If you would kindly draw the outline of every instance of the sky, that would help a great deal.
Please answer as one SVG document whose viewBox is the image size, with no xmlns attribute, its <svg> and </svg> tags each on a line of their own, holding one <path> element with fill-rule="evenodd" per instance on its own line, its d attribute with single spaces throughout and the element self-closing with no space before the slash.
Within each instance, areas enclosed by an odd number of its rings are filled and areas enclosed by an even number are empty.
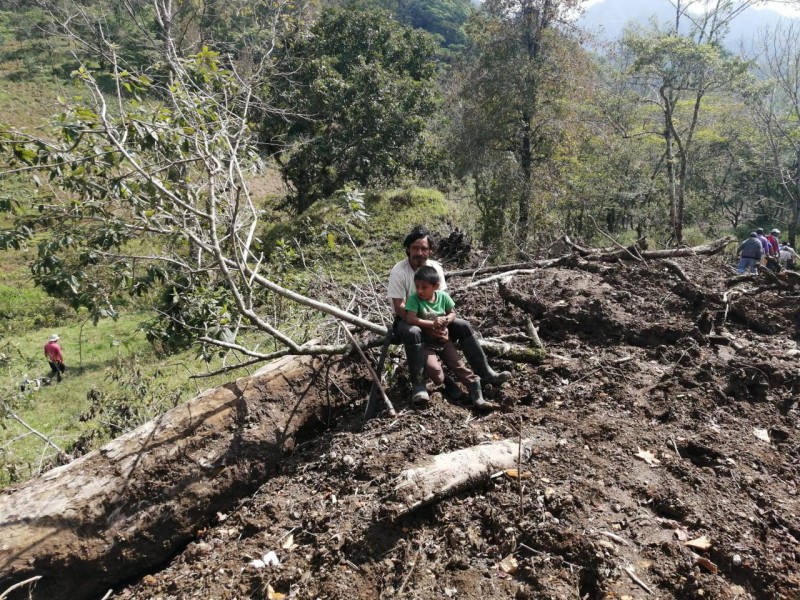
<svg viewBox="0 0 800 600">
<path fill-rule="evenodd" d="M 800 8 L 796 7 L 789 7 L 781 2 L 769 1 L 760 6 L 754 6 L 755 9 L 761 9 L 768 8 L 785 16 L 800 17 Z M 584 7 L 588 7 L 603 1 L 604 0 L 584 0 Z"/>
</svg>

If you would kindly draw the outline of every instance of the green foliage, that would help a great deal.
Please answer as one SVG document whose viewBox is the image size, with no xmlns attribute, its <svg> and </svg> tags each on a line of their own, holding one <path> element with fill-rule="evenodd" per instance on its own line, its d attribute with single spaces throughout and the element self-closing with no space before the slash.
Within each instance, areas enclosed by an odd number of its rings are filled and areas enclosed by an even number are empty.
<svg viewBox="0 0 800 600">
<path fill-rule="evenodd" d="M 577 3 L 568 0 L 523 2 L 512 0 L 488 0 L 484 5 L 485 11 L 471 20 L 469 28 L 472 44 L 466 61 L 454 73 L 454 92 L 451 101 L 451 157 L 457 174 L 471 185 L 482 219 L 482 236 L 485 244 L 502 244 L 498 254 L 506 254 L 509 242 L 524 253 L 529 238 L 540 233 L 538 222 L 544 198 L 552 195 L 559 175 L 551 166 L 567 135 L 565 124 L 571 121 L 570 111 L 583 94 L 584 77 L 592 73 L 586 55 L 566 31 L 559 28 L 556 23 Z"/>
<path fill-rule="evenodd" d="M 299 214 L 319 199 L 331 196 L 348 184 L 362 187 L 392 181 L 404 173 L 425 167 L 419 162 L 424 155 L 424 131 L 427 119 L 434 109 L 434 45 L 428 36 L 401 26 L 381 12 L 357 12 L 327 9 L 308 32 L 300 32 L 286 56 L 284 70 L 291 73 L 291 78 L 275 81 L 273 90 L 278 104 L 289 109 L 291 113 L 267 114 L 261 126 L 261 137 L 270 151 L 276 153 L 284 177 L 294 188 L 293 203 Z"/>
<path fill-rule="evenodd" d="M 73 453 L 84 453 L 88 450 L 148 422 L 157 416 L 178 405 L 182 395 L 181 389 L 171 389 L 164 380 L 164 373 L 158 369 L 145 371 L 140 362 L 138 356 L 118 361 L 108 369 L 103 385 L 99 388 L 92 388 L 87 393 L 88 406 L 79 417 L 80 422 L 93 422 L 94 426 L 71 445 L 67 450 Z"/>
<path fill-rule="evenodd" d="M 424 188 L 411 187 L 364 195 L 363 202 L 355 201 L 352 192 L 340 194 L 331 199 L 318 201 L 313 210 L 270 227 L 263 235 L 264 245 L 273 267 L 292 261 L 294 285 L 303 289 L 310 280 L 308 272 L 304 273 L 302 268 L 324 271 L 341 286 L 364 277 L 364 259 L 370 269 L 379 273 L 386 271 L 403 255 L 401 241 L 415 225 L 422 223 L 434 231 L 449 231 L 447 221 L 452 209 L 440 191 Z M 287 255 L 287 245 L 296 248 L 296 252 Z M 363 215 L 368 214 L 368 228 L 364 228 Z M 386 252 L 387 242 L 393 250 Z"/>
</svg>

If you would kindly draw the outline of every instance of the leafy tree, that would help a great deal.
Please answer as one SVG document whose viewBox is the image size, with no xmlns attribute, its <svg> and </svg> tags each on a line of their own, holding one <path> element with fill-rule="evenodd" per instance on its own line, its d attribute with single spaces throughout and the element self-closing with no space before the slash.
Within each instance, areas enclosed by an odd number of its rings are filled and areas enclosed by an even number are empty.
<svg viewBox="0 0 800 600">
<path fill-rule="evenodd" d="M 443 46 L 447 48 L 462 48 L 467 41 L 463 26 L 475 9 L 470 0 L 399 0 L 398 5 L 398 11 L 401 21 L 415 28 L 422 29 L 441 37 Z"/>
<path fill-rule="evenodd" d="M 757 42 L 758 58 L 757 64 L 762 77 L 761 84 L 749 90 L 747 96 L 758 126 L 764 135 L 766 150 L 765 172 L 770 179 L 775 182 L 785 210 L 789 241 L 794 246 L 800 223 L 800 43 L 798 39 L 800 28 L 796 23 L 787 23 L 762 32 Z"/>
<path fill-rule="evenodd" d="M 545 186 L 553 181 L 553 174 L 542 170 L 554 155 L 563 137 L 570 96 L 578 95 L 577 86 L 583 74 L 587 73 L 584 53 L 569 38 L 563 26 L 578 3 L 570 0 L 486 0 L 483 13 L 473 20 L 470 27 L 472 45 L 468 59 L 454 76 L 453 122 L 454 152 L 459 174 L 473 179 L 479 205 L 483 205 L 484 224 L 495 232 L 489 235 L 493 238 L 510 226 L 508 209 L 514 210 L 515 219 L 513 239 L 519 251 L 525 252 L 532 226 L 531 209 L 537 195 L 545 191 Z M 505 182 L 496 181 L 487 170 L 503 164 Z M 497 184 L 502 185 L 505 196 L 502 200 L 497 196 Z M 564 77 L 567 71 L 575 76 Z"/>
<path fill-rule="evenodd" d="M 630 71 L 632 81 L 639 87 L 645 100 L 657 107 L 663 139 L 670 213 L 670 226 L 675 244 L 682 244 L 688 181 L 690 177 L 693 154 L 693 137 L 697 129 L 704 100 L 708 94 L 721 89 L 730 89 L 746 70 L 746 63 L 725 53 L 720 44 L 732 19 L 753 2 L 737 2 L 733 0 L 719 0 L 711 5 L 692 1 L 674 0 L 676 22 L 666 30 L 654 25 L 648 29 L 629 30 L 622 42 L 634 58 Z M 691 21 L 690 33 L 681 33 L 683 20 Z M 696 3 L 704 11 L 696 16 L 688 11 Z"/>
<path fill-rule="evenodd" d="M 348 184 L 360 186 L 390 182 L 398 176 L 424 166 L 426 121 L 435 108 L 435 65 L 432 60 L 435 46 L 429 36 L 399 25 L 382 12 L 328 9 L 308 31 L 298 34 L 282 67 L 291 76 L 271 82 L 274 104 L 288 108 L 289 112 L 267 112 L 261 127 L 261 139 L 280 165 L 283 176 L 293 189 L 295 210 L 302 213 L 317 200 L 331 195 Z"/>
<path fill-rule="evenodd" d="M 346 10 L 357 11 L 373 10 L 377 8 L 387 11 L 399 22 L 409 27 L 424 30 L 436 36 L 439 40 L 443 48 L 450 50 L 458 50 L 467 42 L 467 37 L 463 27 L 471 15 L 475 13 L 477 4 L 469 0 L 344 0 L 341 4 Z"/>
<path fill-rule="evenodd" d="M 269 316 L 268 301 L 272 294 L 379 334 L 386 328 L 279 285 L 272 279 L 259 234 L 261 212 L 248 188 L 248 175 L 261 166 L 250 127 L 254 85 L 235 70 L 224 68 L 217 54 L 206 49 L 186 59 L 170 53 L 170 85 L 125 71 L 114 71 L 116 96 L 107 99 L 90 70 L 82 68 L 75 75 L 87 86 L 89 102 L 66 103 L 47 140 L 5 130 L 0 138 L 0 149 L 16 173 L 38 174 L 42 190 L 38 205 L 20 215 L 15 228 L 0 232 L 0 245 L 16 245 L 35 238 L 40 249 L 33 267 L 38 282 L 76 306 L 88 307 L 95 319 L 110 315 L 128 295 L 162 291 L 161 314 L 172 324 L 171 341 L 181 342 L 180 336 L 246 354 L 256 361 L 287 353 L 341 352 L 341 346 L 304 347 L 307 331 L 300 340 Z M 273 343 L 246 346 L 247 332 L 263 332 Z"/>
</svg>

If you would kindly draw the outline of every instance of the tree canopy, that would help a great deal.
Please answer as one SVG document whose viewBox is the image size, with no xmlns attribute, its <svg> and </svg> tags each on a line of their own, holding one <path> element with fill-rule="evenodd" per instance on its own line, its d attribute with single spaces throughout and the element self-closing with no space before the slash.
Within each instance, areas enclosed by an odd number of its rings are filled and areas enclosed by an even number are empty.
<svg viewBox="0 0 800 600">
<path fill-rule="evenodd" d="M 324 11 L 319 20 L 306 32 L 299 33 L 290 43 L 280 67 L 288 76 L 269 81 L 272 104 L 285 108 L 281 113 L 267 112 L 260 128 L 262 142 L 278 162 L 284 177 L 292 186 L 294 207 L 302 213 L 317 200 L 329 196 L 347 184 L 365 186 L 390 182 L 399 175 L 423 168 L 426 146 L 423 133 L 435 107 L 435 84 L 434 43 L 428 36 L 398 24 L 382 11 L 351 12 L 333 9 Z"/>
</svg>

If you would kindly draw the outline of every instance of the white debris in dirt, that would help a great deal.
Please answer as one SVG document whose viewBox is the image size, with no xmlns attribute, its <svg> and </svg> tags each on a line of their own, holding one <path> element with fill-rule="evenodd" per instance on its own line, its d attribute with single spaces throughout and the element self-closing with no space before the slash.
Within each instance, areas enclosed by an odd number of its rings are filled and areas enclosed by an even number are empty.
<svg viewBox="0 0 800 600">
<path fill-rule="evenodd" d="M 764 441 L 768 443 L 772 440 L 770 440 L 768 429 L 764 429 L 754 428 L 753 431 L 753 435 L 758 439 Z"/>
</svg>

